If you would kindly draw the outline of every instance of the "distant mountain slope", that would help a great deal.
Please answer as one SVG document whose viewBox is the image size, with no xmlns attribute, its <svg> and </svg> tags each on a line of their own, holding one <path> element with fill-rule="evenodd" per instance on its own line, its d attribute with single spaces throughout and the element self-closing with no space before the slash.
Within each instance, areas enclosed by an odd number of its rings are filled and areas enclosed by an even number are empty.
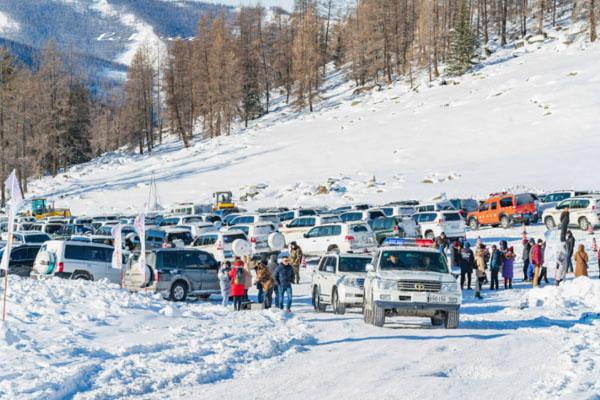
<svg viewBox="0 0 600 400">
<path fill-rule="evenodd" d="M 196 1 L 126 0 L 0 0 L 0 40 L 4 43 L 9 43 L 21 60 L 27 63 L 31 62 L 33 53 L 25 50 L 27 46 L 34 52 L 51 39 L 65 49 L 71 46 L 80 54 L 105 62 L 108 69 L 117 70 L 124 69 L 117 64 L 128 64 L 137 47 L 143 43 L 158 44 L 169 38 L 178 37 L 189 37 L 195 34 L 198 21 L 203 13 L 224 11 L 229 12 L 233 8 Z M 89 72 L 98 73 L 93 67 Z"/>
</svg>

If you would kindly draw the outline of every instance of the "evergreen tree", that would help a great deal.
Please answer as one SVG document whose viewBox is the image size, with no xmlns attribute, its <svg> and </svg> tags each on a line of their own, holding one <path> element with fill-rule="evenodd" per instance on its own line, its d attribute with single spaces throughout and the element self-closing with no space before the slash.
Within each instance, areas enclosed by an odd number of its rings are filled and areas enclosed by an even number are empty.
<svg viewBox="0 0 600 400">
<path fill-rule="evenodd" d="M 66 132 L 65 167 L 71 164 L 76 164 L 85 162 L 89 160 L 92 152 L 90 141 L 90 126 L 91 122 L 90 107 L 88 93 L 83 83 L 79 82 L 74 82 L 71 88 L 68 101 L 67 112 L 65 123 Z"/>
<path fill-rule="evenodd" d="M 451 32 L 451 41 L 446 72 L 451 76 L 458 76 L 463 74 L 471 68 L 473 58 L 477 56 L 478 43 L 476 33 L 472 31 L 470 24 L 470 16 L 466 0 L 461 0 L 459 8 L 459 12 L 456 25 Z"/>
</svg>

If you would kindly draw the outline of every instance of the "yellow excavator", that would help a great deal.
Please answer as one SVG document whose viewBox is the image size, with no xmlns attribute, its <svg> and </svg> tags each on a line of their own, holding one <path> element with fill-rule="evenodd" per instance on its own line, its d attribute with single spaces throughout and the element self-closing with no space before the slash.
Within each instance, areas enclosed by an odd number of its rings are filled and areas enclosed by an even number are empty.
<svg viewBox="0 0 600 400">
<path fill-rule="evenodd" d="M 233 201 L 232 196 L 232 192 L 228 191 L 224 191 L 222 192 L 217 192 L 213 193 L 214 202 L 213 209 L 215 211 L 227 209 L 231 209 L 236 207 Z"/>
<path fill-rule="evenodd" d="M 32 216 L 33 216 L 38 220 L 45 219 L 43 218 L 56 216 L 58 217 L 71 218 L 71 213 L 70 209 L 58 209 L 54 207 L 54 203 L 49 205 L 46 198 L 32 198 L 31 201 L 31 210 L 27 213 Z"/>
</svg>

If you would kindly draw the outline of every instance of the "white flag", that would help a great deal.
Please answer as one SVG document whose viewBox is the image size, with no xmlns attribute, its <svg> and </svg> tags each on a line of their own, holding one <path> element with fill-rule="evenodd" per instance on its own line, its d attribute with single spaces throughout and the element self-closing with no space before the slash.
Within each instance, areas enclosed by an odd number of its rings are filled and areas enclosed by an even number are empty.
<svg viewBox="0 0 600 400">
<path fill-rule="evenodd" d="M 14 221 L 14 213 L 13 208 L 9 205 L 7 205 L 8 209 L 8 216 L 7 243 L 4 250 L 0 264 L 0 270 L 8 271 L 10 256 L 12 248 L 13 241 Z"/>
<path fill-rule="evenodd" d="M 113 239 L 114 250 L 112 257 L 112 269 L 122 269 L 122 226 L 119 222 L 119 224 L 114 225 L 111 231 Z"/>
<path fill-rule="evenodd" d="M 4 185 L 7 187 L 10 194 L 10 199 L 9 204 L 11 205 L 11 209 L 14 210 L 13 217 L 14 218 L 16 213 L 21 207 L 23 203 L 23 197 L 18 180 L 16 176 L 16 170 L 13 170 L 6 180 Z"/>
<path fill-rule="evenodd" d="M 144 277 L 144 286 L 147 281 L 146 272 L 146 265 L 145 254 L 146 250 L 145 233 L 145 215 L 142 211 L 135 219 L 134 223 L 134 227 L 137 233 L 140 240 L 140 254 L 138 262 L 139 271 Z"/>
</svg>

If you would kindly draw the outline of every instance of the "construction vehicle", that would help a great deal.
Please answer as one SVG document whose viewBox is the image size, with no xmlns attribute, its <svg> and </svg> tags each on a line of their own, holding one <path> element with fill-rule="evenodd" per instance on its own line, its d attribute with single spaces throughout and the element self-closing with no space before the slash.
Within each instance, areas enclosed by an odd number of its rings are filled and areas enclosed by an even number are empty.
<svg viewBox="0 0 600 400">
<path fill-rule="evenodd" d="M 54 207 L 54 202 L 49 205 L 46 198 L 32 198 L 31 201 L 31 210 L 26 214 L 33 216 L 38 220 L 41 220 L 48 217 L 59 217 L 70 218 L 71 214 L 70 209 L 58 209 Z"/>
<path fill-rule="evenodd" d="M 213 210 L 215 211 L 227 209 L 231 209 L 236 207 L 233 201 L 232 196 L 232 192 L 228 191 L 224 191 L 222 192 L 217 192 L 213 193 L 214 203 Z"/>
</svg>

